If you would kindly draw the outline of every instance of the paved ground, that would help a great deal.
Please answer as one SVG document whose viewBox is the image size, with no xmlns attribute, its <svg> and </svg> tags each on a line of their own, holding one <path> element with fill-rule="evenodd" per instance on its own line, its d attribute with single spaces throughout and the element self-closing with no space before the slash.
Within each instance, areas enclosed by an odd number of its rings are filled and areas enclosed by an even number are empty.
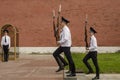
<svg viewBox="0 0 120 80">
<path fill-rule="evenodd" d="M 71 78 L 65 77 L 65 80 L 92 80 L 93 77 L 95 77 L 95 74 L 91 74 L 87 75 L 84 73 L 78 73 L 76 77 L 69 77 Z M 100 79 L 98 80 L 120 80 L 120 74 L 100 74 Z M 66 73 L 65 76 L 67 75 Z M 66 71 L 65 70 L 65 72 L 66 72 Z"/>
<path fill-rule="evenodd" d="M 120 80 L 120 74 L 102 74 L 101 73 L 100 78 L 99 80 Z M 76 80 L 90 80 L 96 75 L 94 74 L 87 75 L 83 74 L 78 74 L 80 75 L 76 77 L 79 78 Z"/>
<path fill-rule="evenodd" d="M 54 59 L 51 55 L 21 55 L 19 59 L 15 61 L 4 62 L 0 62 L 0 80 L 63 80 L 63 72 L 57 73 L 54 71 L 58 68 L 57 67 L 56 63 Z M 120 80 L 120 74 L 101 74 L 101 79 L 99 80 Z M 86 75 L 84 74 L 77 74 L 77 80 L 90 80 L 96 75 L 94 74 Z"/>
<path fill-rule="evenodd" d="M 57 68 L 56 62 L 54 60 L 52 56 L 48 55 L 47 56 L 45 55 L 21 55 L 19 59 L 15 61 L 4 62 L 0 62 L 0 80 L 63 80 L 63 74 L 62 72 L 58 73 L 55 72 L 55 71 Z"/>
</svg>

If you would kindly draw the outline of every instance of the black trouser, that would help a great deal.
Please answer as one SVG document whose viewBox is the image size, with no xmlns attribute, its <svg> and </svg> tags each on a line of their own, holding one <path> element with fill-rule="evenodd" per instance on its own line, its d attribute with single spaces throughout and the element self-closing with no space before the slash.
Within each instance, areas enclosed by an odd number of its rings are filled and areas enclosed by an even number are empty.
<svg viewBox="0 0 120 80">
<path fill-rule="evenodd" d="M 53 54 L 54 58 L 55 58 L 60 68 L 62 66 L 62 62 L 64 64 L 66 64 L 66 62 L 62 57 L 61 55 L 60 57 L 60 55 L 63 51 L 69 63 L 69 68 L 71 72 L 71 73 L 75 73 L 75 66 L 71 55 L 70 48 L 71 47 L 61 47 L 57 48 L 57 49 Z"/>
<path fill-rule="evenodd" d="M 9 45 L 3 45 L 4 56 L 3 54 L 4 58 L 4 61 L 8 61 L 9 55 L 8 53 L 9 49 L 8 50 Z"/>
<path fill-rule="evenodd" d="M 89 59 L 91 58 L 95 66 L 96 70 L 96 76 L 100 77 L 99 76 L 99 68 L 97 58 L 97 51 L 93 51 L 89 52 L 84 58 L 83 61 L 89 70 L 89 71 L 93 71 L 93 70 L 88 62 Z"/>
</svg>

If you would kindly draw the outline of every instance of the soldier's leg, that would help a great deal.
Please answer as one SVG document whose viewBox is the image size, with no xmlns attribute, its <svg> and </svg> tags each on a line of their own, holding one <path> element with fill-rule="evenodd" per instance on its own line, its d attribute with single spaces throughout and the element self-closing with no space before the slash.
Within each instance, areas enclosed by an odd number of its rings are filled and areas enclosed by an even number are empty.
<svg viewBox="0 0 120 80">
<path fill-rule="evenodd" d="M 99 69 L 97 57 L 97 52 L 96 50 L 93 54 L 95 55 L 92 56 L 92 60 L 95 66 L 96 70 L 96 76 L 99 77 Z"/>
<path fill-rule="evenodd" d="M 3 46 L 4 56 L 4 60 L 5 62 L 7 58 L 6 51 L 6 46 Z"/>
<path fill-rule="evenodd" d="M 8 46 L 9 48 L 8 44 L 6 47 L 6 61 L 8 61 L 9 56 L 8 52 L 9 52 Z"/>
<path fill-rule="evenodd" d="M 89 63 L 88 62 L 88 61 L 91 57 L 91 53 L 90 52 L 84 57 L 83 61 L 87 67 L 89 71 L 88 74 L 93 72 L 93 70 Z"/>
<path fill-rule="evenodd" d="M 64 58 L 60 55 L 59 56 L 59 57 L 63 64 L 63 66 L 67 66 L 68 64 Z"/>
<path fill-rule="evenodd" d="M 55 52 L 54 51 L 53 55 L 57 63 L 60 68 L 62 67 L 62 63 L 59 57 L 60 57 L 60 55 L 62 52 L 62 50 L 60 46 L 59 48 L 57 48 Z"/>
<path fill-rule="evenodd" d="M 70 50 L 70 47 L 67 47 L 63 48 L 63 50 L 67 59 L 69 63 L 69 68 L 72 74 L 75 74 L 75 65 L 72 58 Z"/>
</svg>

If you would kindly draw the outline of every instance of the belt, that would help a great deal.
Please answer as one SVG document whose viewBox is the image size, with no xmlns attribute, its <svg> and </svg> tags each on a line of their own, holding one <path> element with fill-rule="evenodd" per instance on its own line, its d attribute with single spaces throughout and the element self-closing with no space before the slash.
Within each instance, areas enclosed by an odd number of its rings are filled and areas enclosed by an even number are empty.
<svg viewBox="0 0 120 80">
<path fill-rule="evenodd" d="M 8 45 L 2 45 L 5 46 L 10 46 Z"/>
</svg>

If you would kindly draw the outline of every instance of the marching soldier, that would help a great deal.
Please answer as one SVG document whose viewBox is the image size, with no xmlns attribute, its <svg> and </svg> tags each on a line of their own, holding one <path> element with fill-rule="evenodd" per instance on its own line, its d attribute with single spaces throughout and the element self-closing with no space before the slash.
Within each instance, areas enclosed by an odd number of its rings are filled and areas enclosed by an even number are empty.
<svg viewBox="0 0 120 80">
<path fill-rule="evenodd" d="M 83 61 L 89 70 L 89 72 L 87 74 L 93 73 L 93 70 L 88 62 L 89 59 L 91 58 L 95 66 L 96 70 L 96 75 L 92 80 L 100 79 L 99 78 L 99 68 L 97 58 L 97 41 L 95 36 L 93 35 L 96 33 L 97 33 L 91 26 L 90 28 L 90 32 L 91 36 L 90 43 L 90 47 L 86 49 L 89 50 L 88 54 L 84 57 Z"/>
<path fill-rule="evenodd" d="M 69 63 L 69 68 L 71 73 L 68 75 L 67 74 L 68 78 L 70 76 L 76 76 L 75 71 L 75 67 L 71 54 L 70 50 L 72 42 L 71 39 L 71 33 L 67 25 L 69 22 L 69 21 L 62 17 L 62 21 L 61 24 L 62 30 L 60 34 L 60 41 L 58 41 L 56 42 L 60 45 L 57 49 L 53 54 L 53 55 L 57 62 L 59 66 L 59 69 L 56 71 L 58 72 L 62 70 L 63 70 L 64 67 L 65 65 L 66 67 L 66 65 L 63 59 L 61 59 L 60 55 L 63 51 Z M 61 61 L 64 65 L 64 66 L 61 64 Z"/>
<path fill-rule="evenodd" d="M 4 57 L 4 62 L 7 62 L 9 57 L 9 54 L 8 54 L 10 47 L 10 37 L 8 35 L 9 31 L 8 33 L 8 30 L 4 30 L 3 33 L 4 31 L 4 36 L 2 38 L 1 42 L 1 46 L 4 52 L 4 53 L 3 57 L 4 55 L 3 59 Z"/>
</svg>

